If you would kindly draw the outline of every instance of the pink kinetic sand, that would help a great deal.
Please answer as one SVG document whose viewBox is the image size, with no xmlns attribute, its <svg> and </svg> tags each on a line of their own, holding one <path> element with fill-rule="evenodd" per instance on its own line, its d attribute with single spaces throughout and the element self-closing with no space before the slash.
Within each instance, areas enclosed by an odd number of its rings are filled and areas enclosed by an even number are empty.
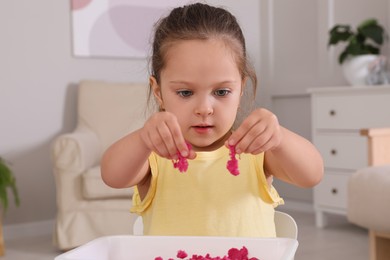
<svg viewBox="0 0 390 260">
<path fill-rule="evenodd" d="M 188 162 L 187 158 L 183 157 L 180 153 L 179 151 L 177 154 L 178 155 L 178 159 L 176 160 L 172 160 L 173 162 L 173 167 L 178 169 L 182 173 L 187 171 L 188 167 Z M 191 150 L 192 146 L 188 143 L 186 143 L 189 150 Z"/>
<path fill-rule="evenodd" d="M 195 254 L 191 256 L 192 257 L 187 259 L 190 260 L 260 260 L 257 258 L 253 257 L 249 258 L 247 249 L 244 245 L 241 249 L 233 248 L 229 249 L 227 255 L 223 256 L 212 257 L 209 253 L 204 256 Z M 183 259 L 187 257 L 188 255 L 185 251 L 181 250 L 179 250 L 177 254 L 178 259 Z M 156 257 L 155 260 L 163 260 L 163 258 L 161 257 Z M 173 258 L 169 258 L 168 260 L 173 260 Z"/>
<path fill-rule="evenodd" d="M 236 176 L 240 174 L 238 167 L 238 161 L 236 158 L 235 146 L 229 146 L 229 151 L 230 159 L 227 163 L 227 168 L 232 175 Z M 186 172 L 188 168 L 188 162 L 187 158 L 183 157 L 178 151 L 177 156 L 178 154 L 178 159 L 176 160 L 172 160 L 173 164 L 173 167 L 178 169 L 181 173 Z M 191 149 L 192 147 L 188 142 L 187 145 L 188 149 Z"/>
<path fill-rule="evenodd" d="M 230 154 L 230 159 L 227 163 L 227 168 L 232 175 L 236 176 L 240 174 L 238 167 L 238 160 L 236 159 L 236 155 L 235 146 L 230 146 L 229 144 L 229 151 L 230 149 L 229 156 Z"/>
</svg>

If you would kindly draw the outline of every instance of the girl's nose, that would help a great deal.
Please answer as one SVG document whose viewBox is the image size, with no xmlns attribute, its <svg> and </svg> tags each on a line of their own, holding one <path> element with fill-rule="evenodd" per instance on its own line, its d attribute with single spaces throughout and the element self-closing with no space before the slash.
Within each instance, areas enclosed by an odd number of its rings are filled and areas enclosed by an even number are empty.
<svg viewBox="0 0 390 260">
<path fill-rule="evenodd" d="M 199 115 L 200 116 L 205 116 L 212 115 L 213 113 L 213 107 L 211 103 L 212 102 L 206 101 L 199 103 L 198 105 L 195 109 L 195 114 Z"/>
</svg>

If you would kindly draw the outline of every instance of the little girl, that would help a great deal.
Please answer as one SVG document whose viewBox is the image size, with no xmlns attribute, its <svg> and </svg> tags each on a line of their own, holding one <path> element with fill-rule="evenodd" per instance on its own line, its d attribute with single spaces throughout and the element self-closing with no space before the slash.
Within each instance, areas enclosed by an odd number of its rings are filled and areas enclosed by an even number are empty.
<svg viewBox="0 0 390 260">
<path fill-rule="evenodd" d="M 143 127 L 127 135 L 112 145 L 104 154 L 101 164 L 103 181 L 111 187 L 120 188 L 135 186 L 132 211 L 143 217 L 145 235 L 165 235 L 275 237 L 274 206 L 284 203 L 267 179 L 277 178 L 300 187 L 312 187 L 321 180 L 323 173 L 323 163 L 320 155 L 310 142 L 279 125 L 277 117 L 268 110 L 261 108 L 253 110 L 235 130 L 233 128 L 248 78 L 256 89 L 256 76 L 247 60 L 245 42 L 242 32 L 234 16 L 226 10 L 199 3 L 173 9 L 170 14 L 158 23 L 155 30 L 151 63 L 150 91 L 159 106 L 159 111 L 150 116 Z M 225 165 L 234 156 L 228 153 L 234 149 L 238 156 L 238 175 L 231 174 Z M 189 167 L 182 173 L 173 166 L 178 158 L 186 158 Z"/>
</svg>

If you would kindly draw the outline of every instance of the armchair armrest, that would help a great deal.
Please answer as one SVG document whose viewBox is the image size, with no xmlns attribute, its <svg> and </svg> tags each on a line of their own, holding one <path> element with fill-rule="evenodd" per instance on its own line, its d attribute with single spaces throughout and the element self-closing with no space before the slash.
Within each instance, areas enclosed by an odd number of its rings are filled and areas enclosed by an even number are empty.
<svg viewBox="0 0 390 260">
<path fill-rule="evenodd" d="M 52 154 L 54 165 L 57 169 L 63 170 L 67 170 L 75 172 L 81 172 L 93 166 L 95 166 L 99 163 L 101 152 L 101 146 L 97 135 L 92 131 L 85 127 L 77 127 L 72 133 L 64 134 L 58 137 L 54 142 L 52 148 Z"/>
<path fill-rule="evenodd" d="M 371 166 L 378 166 L 386 164 L 390 164 L 390 128 L 371 128 L 367 129 L 361 129 L 360 134 L 368 138 L 368 164 Z"/>
</svg>

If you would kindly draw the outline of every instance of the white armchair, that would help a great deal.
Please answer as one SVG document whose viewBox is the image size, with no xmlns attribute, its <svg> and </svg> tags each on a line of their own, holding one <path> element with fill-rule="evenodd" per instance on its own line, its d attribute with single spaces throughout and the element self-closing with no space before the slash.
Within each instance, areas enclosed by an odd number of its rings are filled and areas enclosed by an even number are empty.
<svg viewBox="0 0 390 260">
<path fill-rule="evenodd" d="M 83 81 L 79 83 L 78 93 L 77 126 L 73 132 L 62 135 L 55 139 L 52 146 L 52 158 L 54 166 L 54 173 L 56 184 L 57 206 L 57 213 L 54 236 L 54 242 L 59 249 L 65 250 L 76 247 L 98 237 L 108 235 L 131 234 L 133 223 L 137 216 L 129 212 L 131 205 L 132 189 L 113 189 L 104 184 L 101 178 L 99 165 L 102 154 L 108 146 L 125 134 L 142 126 L 146 117 L 147 84 L 112 83 L 100 81 Z"/>
<path fill-rule="evenodd" d="M 369 238 L 370 260 L 390 260 L 390 208 L 389 204 L 390 196 L 390 128 L 371 128 L 371 129 L 362 129 L 361 134 L 367 137 L 368 141 L 369 165 L 371 166 L 359 170 L 350 176 L 348 184 L 348 199 L 347 216 L 349 221 L 353 223 L 369 230 Z"/>
</svg>

